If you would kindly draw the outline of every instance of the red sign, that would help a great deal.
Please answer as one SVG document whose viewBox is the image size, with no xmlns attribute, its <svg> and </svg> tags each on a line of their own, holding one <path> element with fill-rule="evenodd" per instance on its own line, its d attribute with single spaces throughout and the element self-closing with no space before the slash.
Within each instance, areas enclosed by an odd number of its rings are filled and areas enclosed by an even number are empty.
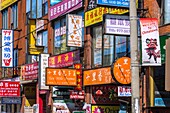
<svg viewBox="0 0 170 113">
<path fill-rule="evenodd" d="M 81 91 L 82 89 L 82 74 L 81 70 L 82 72 L 81 68 L 82 68 L 81 64 L 75 64 L 74 67 L 76 69 L 77 81 L 77 87 L 75 87 L 75 90 L 77 90 Z"/>
<path fill-rule="evenodd" d="M 64 67 L 71 66 L 75 63 L 78 63 L 80 59 L 80 56 L 79 51 L 73 51 L 75 52 L 70 52 L 63 54 L 51 57 L 49 57 L 48 61 L 49 59 L 49 67 L 56 67 L 56 68 L 60 67 Z"/>
<path fill-rule="evenodd" d="M 9 96 L 16 97 L 20 96 L 20 83 L 18 82 L 14 82 L 4 81 L 0 81 L 0 97 L 4 97 Z"/>
<path fill-rule="evenodd" d="M 84 96 L 84 90 L 80 91 L 70 91 L 70 99 L 84 99 L 85 94 Z"/>
<path fill-rule="evenodd" d="M 38 78 L 38 62 L 30 64 L 27 64 L 23 66 L 21 66 L 21 72 L 22 80 L 33 80 Z"/>
</svg>

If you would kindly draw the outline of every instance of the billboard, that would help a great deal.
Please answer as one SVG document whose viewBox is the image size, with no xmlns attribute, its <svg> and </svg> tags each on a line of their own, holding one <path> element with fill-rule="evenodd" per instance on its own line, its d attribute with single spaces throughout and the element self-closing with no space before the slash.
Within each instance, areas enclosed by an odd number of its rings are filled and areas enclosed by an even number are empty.
<svg viewBox="0 0 170 113">
<path fill-rule="evenodd" d="M 60 2 L 53 6 L 49 8 L 49 14 L 48 12 L 49 16 L 49 20 L 52 20 L 60 16 L 75 10 L 82 7 L 83 5 L 82 0 L 62 0 L 64 1 Z"/>
<path fill-rule="evenodd" d="M 43 52 L 44 48 L 44 47 L 41 46 L 37 47 L 36 44 L 36 36 L 37 38 L 36 33 L 36 24 L 35 20 L 31 20 L 30 18 L 29 22 L 30 20 L 29 27 L 30 31 L 29 40 L 29 54 L 36 55 L 38 55 Z"/>
<path fill-rule="evenodd" d="M 0 97 L 10 97 L 8 96 L 13 97 L 19 97 L 20 95 L 20 82 L 16 82 L 6 81 L 0 81 Z"/>
<path fill-rule="evenodd" d="M 2 30 L 2 67 L 13 67 L 13 45 L 14 41 L 13 43 L 14 38 L 13 34 L 13 30 Z"/>
<path fill-rule="evenodd" d="M 126 35 L 130 35 L 130 21 L 128 16 L 118 15 L 105 15 L 105 33 L 108 34 L 113 34 Z"/>
<path fill-rule="evenodd" d="M 115 82 L 112 77 L 111 71 L 111 67 L 106 67 L 108 68 L 102 68 L 91 70 L 85 70 L 84 73 L 84 77 L 83 75 L 84 79 L 83 79 L 84 81 L 84 86 L 92 85 L 107 84 L 113 83 Z"/>
<path fill-rule="evenodd" d="M 77 86 L 77 82 L 76 69 L 62 69 L 50 68 L 46 68 L 46 85 L 51 85 L 56 86 L 54 85 L 63 86 Z"/>
<path fill-rule="evenodd" d="M 67 17 L 67 31 L 68 29 L 67 36 L 67 46 L 76 47 L 82 47 L 82 16 L 78 15 L 76 15 L 68 14 Z"/>
<path fill-rule="evenodd" d="M 161 64 L 161 56 L 160 47 L 159 32 L 158 23 L 158 19 L 154 18 L 140 18 L 141 35 L 142 47 L 142 65 L 145 66 L 160 66 Z"/>
<path fill-rule="evenodd" d="M 103 15 L 106 14 L 124 14 L 130 11 L 127 9 L 116 8 L 102 7 L 97 7 L 97 8 L 90 10 L 86 12 L 85 13 L 85 21 L 84 19 L 85 23 L 85 27 L 88 27 L 89 26 L 103 21 Z"/>
<path fill-rule="evenodd" d="M 19 0 L 1 0 L 0 3 L 0 11 L 4 9 L 17 1 Z"/>
</svg>

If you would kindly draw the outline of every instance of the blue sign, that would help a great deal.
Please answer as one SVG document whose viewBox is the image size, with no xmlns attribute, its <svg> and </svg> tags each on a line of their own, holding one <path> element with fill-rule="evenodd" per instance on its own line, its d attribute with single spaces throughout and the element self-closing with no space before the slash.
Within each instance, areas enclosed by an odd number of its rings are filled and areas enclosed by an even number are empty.
<svg viewBox="0 0 170 113">
<path fill-rule="evenodd" d="M 63 0 L 50 0 L 50 6 L 52 6 L 62 1 Z"/>
<path fill-rule="evenodd" d="M 1 104 L 21 104 L 21 97 L 2 97 L 1 100 Z"/>
<path fill-rule="evenodd" d="M 131 0 L 97 0 L 97 4 L 100 5 L 105 5 L 112 6 L 125 7 L 129 7 L 130 1 Z"/>
</svg>

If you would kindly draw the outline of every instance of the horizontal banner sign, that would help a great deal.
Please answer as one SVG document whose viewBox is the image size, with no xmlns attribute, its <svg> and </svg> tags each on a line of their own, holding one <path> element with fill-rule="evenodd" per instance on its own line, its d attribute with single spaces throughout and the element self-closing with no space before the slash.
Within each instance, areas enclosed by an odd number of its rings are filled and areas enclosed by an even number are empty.
<svg viewBox="0 0 170 113">
<path fill-rule="evenodd" d="M 68 86 L 75 86 L 77 85 L 77 81 L 76 70 L 74 69 L 62 69 L 50 68 L 46 68 L 46 85 L 53 85 Z"/>
</svg>

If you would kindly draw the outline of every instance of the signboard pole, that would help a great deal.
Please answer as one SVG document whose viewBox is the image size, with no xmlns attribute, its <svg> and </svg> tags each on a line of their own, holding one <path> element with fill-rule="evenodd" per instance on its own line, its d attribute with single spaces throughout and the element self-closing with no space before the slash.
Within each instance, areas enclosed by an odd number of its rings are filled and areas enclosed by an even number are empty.
<svg viewBox="0 0 170 113">
<path fill-rule="evenodd" d="M 130 40 L 131 56 L 131 68 L 132 80 L 131 84 L 132 92 L 131 102 L 132 100 L 131 108 L 132 106 L 132 113 L 140 113 L 140 105 L 139 101 L 140 99 L 139 90 L 140 92 L 139 87 L 139 66 L 138 49 L 138 45 L 137 28 L 137 13 L 136 4 L 136 0 L 130 0 Z"/>
</svg>

